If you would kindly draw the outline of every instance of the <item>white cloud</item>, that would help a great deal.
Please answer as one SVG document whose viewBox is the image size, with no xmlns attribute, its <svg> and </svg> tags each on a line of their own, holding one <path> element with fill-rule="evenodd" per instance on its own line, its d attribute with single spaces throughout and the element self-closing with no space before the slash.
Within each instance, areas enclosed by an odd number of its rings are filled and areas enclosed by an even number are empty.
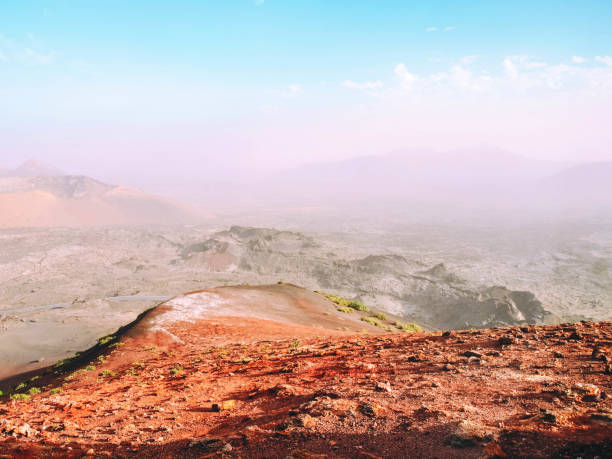
<svg viewBox="0 0 612 459">
<path fill-rule="evenodd" d="M 409 72 L 403 63 L 401 63 L 395 66 L 394 72 L 400 79 L 402 85 L 404 89 L 410 90 L 415 82 L 418 80 L 418 76 Z"/>
<path fill-rule="evenodd" d="M 503 62 L 504 70 L 505 68 L 505 73 L 508 78 L 512 80 L 516 80 L 518 78 L 519 74 L 517 66 L 514 61 L 510 58 L 505 58 Z"/>
<path fill-rule="evenodd" d="M 453 26 L 446 26 L 444 29 L 444 31 L 448 31 L 446 32 L 454 30 L 457 27 Z"/>
<path fill-rule="evenodd" d="M 428 32 L 434 32 L 438 30 L 438 28 L 436 27 L 429 27 L 425 29 Z"/>
<path fill-rule="evenodd" d="M 302 85 L 300 84 L 293 84 L 289 85 L 289 91 L 294 94 L 298 93 L 302 91 Z"/>
<path fill-rule="evenodd" d="M 379 80 L 373 81 L 356 82 L 351 80 L 346 80 L 342 82 L 342 86 L 352 89 L 365 90 L 373 90 L 378 89 L 383 87 L 383 83 Z"/>
<path fill-rule="evenodd" d="M 2 51 L 0 51 L 0 61 L 6 61 L 7 59 L 5 55 L 4 55 Z"/>
<path fill-rule="evenodd" d="M 254 0 L 254 4 L 257 6 L 260 6 L 264 4 L 265 0 Z"/>
<path fill-rule="evenodd" d="M 580 56 L 573 56 L 572 58 L 572 62 L 577 64 L 581 64 L 585 62 L 586 61 L 585 58 L 584 58 Z"/>
<path fill-rule="evenodd" d="M 606 65 L 611 66 L 612 66 L 612 56 L 597 56 L 596 55 L 595 60 Z"/>
<path fill-rule="evenodd" d="M 453 80 L 458 86 L 463 88 L 467 88 L 471 86 L 472 78 L 472 72 L 466 69 L 459 65 L 455 65 L 451 67 L 451 75 Z"/>
</svg>

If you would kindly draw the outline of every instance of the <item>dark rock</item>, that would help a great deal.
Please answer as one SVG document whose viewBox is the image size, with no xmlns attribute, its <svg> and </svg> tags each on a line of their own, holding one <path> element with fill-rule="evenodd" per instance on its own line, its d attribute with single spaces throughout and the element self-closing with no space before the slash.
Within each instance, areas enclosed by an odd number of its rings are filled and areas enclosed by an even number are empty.
<svg viewBox="0 0 612 459">
<path fill-rule="evenodd" d="M 515 343 L 516 341 L 513 337 L 507 336 L 503 336 L 498 339 L 498 344 L 502 346 L 510 345 Z"/>
<path fill-rule="evenodd" d="M 358 408 L 361 413 L 367 416 L 371 417 L 375 417 L 376 415 L 376 408 L 373 406 L 367 403 L 361 403 Z"/>
<path fill-rule="evenodd" d="M 465 351 L 462 355 L 466 357 L 474 357 L 480 359 L 483 357 L 483 356 L 484 355 L 479 352 L 471 350 Z"/>
</svg>

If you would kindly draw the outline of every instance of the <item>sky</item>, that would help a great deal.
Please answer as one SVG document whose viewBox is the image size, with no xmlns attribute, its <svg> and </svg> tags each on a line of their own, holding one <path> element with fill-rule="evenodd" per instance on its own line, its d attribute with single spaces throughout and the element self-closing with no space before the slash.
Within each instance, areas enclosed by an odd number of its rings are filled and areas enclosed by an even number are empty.
<svg viewBox="0 0 612 459">
<path fill-rule="evenodd" d="M 13 167 L 30 157 L 46 161 L 73 173 L 82 173 L 116 181 L 139 175 L 159 181 L 165 178 L 234 177 L 278 171 L 303 163 L 335 160 L 402 149 L 456 150 L 486 144 L 534 158 L 569 161 L 612 160 L 612 4 L 609 0 L 517 1 L 273 0 L 77 1 L 7 0 L 0 1 L 0 167 Z"/>
</svg>

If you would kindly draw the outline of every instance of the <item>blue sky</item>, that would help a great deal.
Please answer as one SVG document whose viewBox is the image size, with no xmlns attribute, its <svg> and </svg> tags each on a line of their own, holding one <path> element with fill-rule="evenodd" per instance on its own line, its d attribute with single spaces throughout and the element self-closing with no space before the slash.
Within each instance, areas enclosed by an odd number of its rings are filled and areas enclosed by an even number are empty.
<svg viewBox="0 0 612 459">
<path fill-rule="evenodd" d="M 81 167 L 94 166 L 101 151 L 117 151 L 117 160 L 145 158 L 147 154 L 184 157 L 185 164 L 195 158 L 236 157 L 236 162 L 251 156 L 276 165 L 380 152 L 403 147 L 450 148 L 485 143 L 544 158 L 607 158 L 610 139 L 601 117 L 609 115 L 612 78 L 612 1 L 301 1 L 297 0 L 151 1 L 4 1 L 0 3 L 0 150 L 10 163 L 32 156 Z M 525 113 L 532 115 L 532 123 L 525 125 Z M 170 146 L 179 140 L 181 152 Z M 355 142 L 355 132 L 364 134 Z"/>
</svg>

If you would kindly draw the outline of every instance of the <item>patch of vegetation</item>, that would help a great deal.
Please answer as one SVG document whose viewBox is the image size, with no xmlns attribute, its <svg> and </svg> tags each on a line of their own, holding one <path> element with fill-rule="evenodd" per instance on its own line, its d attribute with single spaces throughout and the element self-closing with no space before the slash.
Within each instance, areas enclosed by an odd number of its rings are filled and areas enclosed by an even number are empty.
<svg viewBox="0 0 612 459">
<path fill-rule="evenodd" d="M 85 368 L 86 371 L 92 371 L 96 370 L 96 367 L 92 365 L 90 365 Z"/>
<path fill-rule="evenodd" d="M 23 382 L 19 384 L 14 388 L 15 391 L 19 391 L 25 389 L 27 387 L 27 383 L 25 382 Z"/>
<path fill-rule="evenodd" d="M 5 394 L 1 389 L 0 392 L 0 397 L 4 396 Z"/>
<path fill-rule="evenodd" d="M 98 374 L 98 376 L 103 376 L 101 377 L 108 376 L 112 377 L 116 376 L 116 373 L 110 370 L 107 369 L 102 371 Z"/>
<path fill-rule="evenodd" d="M 346 307 L 365 312 L 370 312 L 370 308 L 361 302 L 354 300 L 349 300 L 340 296 L 319 291 L 314 292 L 324 296 L 337 305 L 342 307 Z"/>
<path fill-rule="evenodd" d="M 54 388 L 50 390 L 49 393 L 51 395 L 59 394 L 63 392 L 63 389 L 59 388 Z"/>
<path fill-rule="evenodd" d="M 10 399 L 12 400 L 29 401 L 31 397 L 30 396 L 30 395 L 22 393 L 17 393 L 15 394 L 11 394 Z"/>
<path fill-rule="evenodd" d="M 341 307 L 336 309 L 340 312 L 347 313 L 351 313 L 355 310 L 354 309 L 347 307 Z"/>
<path fill-rule="evenodd" d="M 170 370 L 170 374 L 172 375 L 176 375 L 177 374 L 184 369 L 182 367 L 181 365 L 178 365 L 176 366 Z"/>
<path fill-rule="evenodd" d="M 401 330 L 405 332 L 415 333 L 416 332 L 422 332 L 423 328 L 419 325 L 415 323 L 403 323 L 396 321 L 395 323 L 394 321 L 394 326 Z"/>
<path fill-rule="evenodd" d="M 375 318 L 371 317 L 362 317 L 361 320 L 362 321 L 366 322 L 374 326 L 380 327 L 381 325 Z"/>
<path fill-rule="evenodd" d="M 114 335 L 110 334 L 111 335 L 107 335 L 97 340 L 99 345 L 104 345 L 116 338 L 115 337 Z"/>
<path fill-rule="evenodd" d="M 39 394 L 41 393 L 41 389 L 37 387 L 33 387 L 28 390 L 28 394 L 32 395 Z"/>
<path fill-rule="evenodd" d="M 387 320 L 387 316 L 383 313 L 376 313 L 371 316 L 375 318 L 376 318 L 382 321 L 386 321 Z"/>
<path fill-rule="evenodd" d="M 136 361 L 132 363 L 133 366 L 141 368 L 145 367 L 145 363 L 144 362 L 140 362 Z"/>
<path fill-rule="evenodd" d="M 97 359 L 100 364 L 102 364 L 106 363 L 106 360 L 104 356 L 99 356 Z"/>
<path fill-rule="evenodd" d="M 356 310 L 366 312 L 370 312 L 370 308 L 361 302 L 359 301 L 352 301 L 348 304 L 348 308 L 349 307 Z"/>
<path fill-rule="evenodd" d="M 296 339 L 295 341 L 290 344 L 289 348 L 292 349 L 296 349 L 301 346 L 301 341 Z"/>
</svg>

